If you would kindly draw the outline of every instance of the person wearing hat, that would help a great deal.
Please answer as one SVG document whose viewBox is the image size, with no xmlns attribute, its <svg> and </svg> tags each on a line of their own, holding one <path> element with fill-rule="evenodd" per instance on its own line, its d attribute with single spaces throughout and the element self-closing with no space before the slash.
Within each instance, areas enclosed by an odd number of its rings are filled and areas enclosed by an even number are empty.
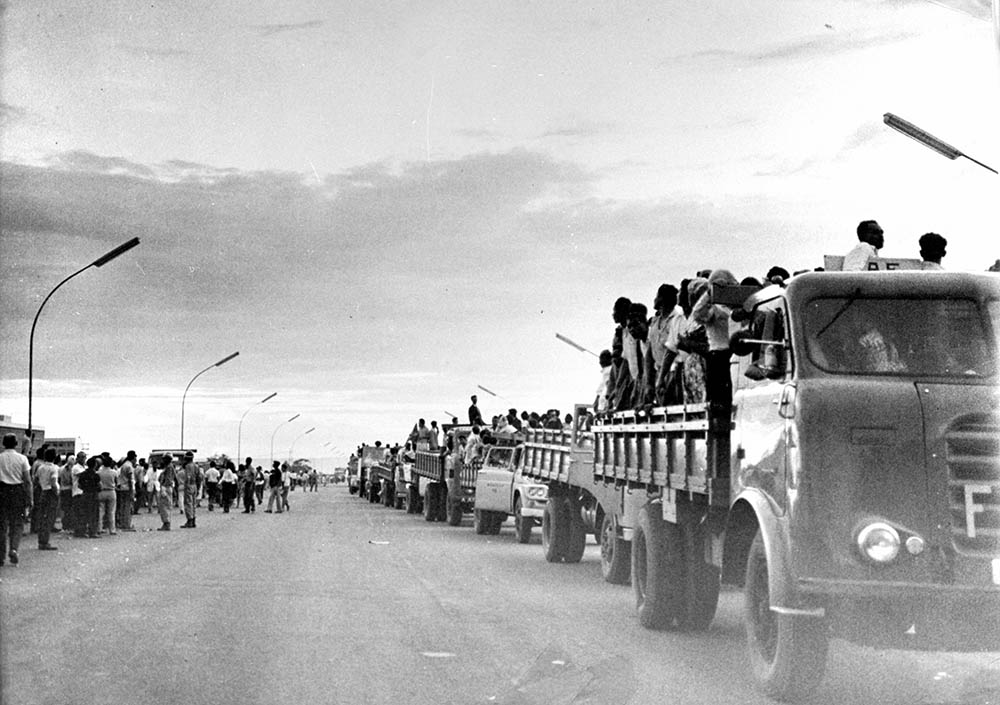
<svg viewBox="0 0 1000 705">
<path fill-rule="evenodd" d="M 184 469 L 183 492 L 184 511 L 187 521 L 181 528 L 196 528 L 196 510 L 197 498 L 204 480 L 204 473 L 194 462 L 193 452 L 187 451 L 184 458 Z"/>
</svg>

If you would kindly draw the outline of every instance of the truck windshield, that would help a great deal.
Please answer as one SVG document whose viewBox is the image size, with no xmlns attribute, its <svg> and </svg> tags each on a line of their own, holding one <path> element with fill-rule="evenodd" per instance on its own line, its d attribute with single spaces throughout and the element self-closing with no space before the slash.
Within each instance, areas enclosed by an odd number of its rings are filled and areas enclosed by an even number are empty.
<svg viewBox="0 0 1000 705">
<path fill-rule="evenodd" d="M 962 299 L 918 299 L 832 297 L 814 299 L 806 306 L 804 318 L 808 354 L 813 364 L 831 373 L 906 376 L 937 376 L 975 378 L 990 376 L 994 373 L 994 351 L 996 347 L 982 311 L 974 300 Z M 991 306 L 990 317 L 997 318 L 996 306 Z"/>
</svg>

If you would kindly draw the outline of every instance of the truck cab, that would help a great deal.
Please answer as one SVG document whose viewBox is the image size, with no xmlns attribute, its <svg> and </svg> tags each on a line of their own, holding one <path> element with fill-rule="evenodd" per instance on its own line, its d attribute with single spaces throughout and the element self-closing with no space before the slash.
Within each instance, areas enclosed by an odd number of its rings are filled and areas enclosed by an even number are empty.
<svg viewBox="0 0 1000 705">
<path fill-rule="evenodd" d="M 474 509 L 474 527 L 479 534 L 498 534 L 503 523 L 509 516 L 514 518 L 516 536 L 520 543 L 529 543 L 534 526 L 541 524 L 548 492 L 546 485 L 527 478 L 523 472 L 523 444 L 515 446 L 489 446 L 476 478 Z"/>
</svg>

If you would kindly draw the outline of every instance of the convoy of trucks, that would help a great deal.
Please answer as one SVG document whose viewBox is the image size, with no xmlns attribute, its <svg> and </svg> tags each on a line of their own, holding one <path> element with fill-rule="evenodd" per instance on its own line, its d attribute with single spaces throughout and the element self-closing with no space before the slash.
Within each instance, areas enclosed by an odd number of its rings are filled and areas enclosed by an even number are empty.
<svg viewBox="0 0 1000 705">
<path fill-rule="evenodd" d="M 1000 278 L 984 273 L 807 273 L 734 302 L 743 324 L 732 338 L 732 403 L 650 407 L 593 417 L 578 405 L 572 429 L 525 429 L 509 448 L 490 448 L 482 467 L 463 468 L 442 451 L 416 453 L 427 520 L 445 518 L 458 525 L 467 497 L 474 499 L 474 525 L 478 533 L 495 533 L 508 514 L 533 519 L 541 512 L 543 552 L 548 562 L 579 562 L 590 533 L 601 546 L 602 575 L 611 583 L 632 583 L 640 624 L 653 629 L 699 631 L 711 625 L 722 583 L 742 587 L 748 652 L 753 675 L 763 691 L 779 699 L 796 699 L 811 692 L 823 677 L 829 638 L 838 637 L 869 645 L 905 649 L 1000 650 Z M 520 511 L 513 503 L 515 481 L 522 484 Z M 539 493 L 528 513 L 526 486 Z"/>
</svg>

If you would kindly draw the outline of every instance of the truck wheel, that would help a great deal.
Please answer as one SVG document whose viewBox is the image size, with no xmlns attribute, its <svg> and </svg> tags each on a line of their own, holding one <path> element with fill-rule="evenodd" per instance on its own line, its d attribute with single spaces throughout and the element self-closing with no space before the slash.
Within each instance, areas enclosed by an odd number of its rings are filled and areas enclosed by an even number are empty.
<svg viewBox="0 0 1000 705">
<path fill-rule="evenodd" d="M 396 493 L 394 504 L 395 509 L 402 510 L 406 504 L 407 500 L 407 495 L 403 493 Z"/>
<path fill-rule="evenodd" d="M 689 528 L 690 539 L 685 545 L 686 553 L 685 615 L 682 626 L 687 631 L 703 631 L 710 626 L 716 611 L 720 588 L 720 572 L 718 568 L 704 560 L 706 543 L 709 539 L 703 526 Z"/>
<path fill-rule="evenodd" d="M 630 579 L 631 557 L 631 543 L 617 536 L 616 522 L 612 516 L 604 515 L 600 526 L 601 566 L 602 575 L 606 582 L 621 585 L 628 584 Z"/>
<path fill-rule="evenodd" d="M 442 483 L 435 483 L 435 511 L 436 521 L 443 522 L 447 520 L 448 508 L 448 490 L 446 485 Z"/>
<path fill-rule="evenodd" d="M 417 488 L 411 485 L 408 489 L 406 497 L 406 513 L 411 514 L 418 513 L 419 509 L 419 494 Z"/>
<path fill-rule="evenodd" d="M 486 534 L 495 535 L 500 533 L 502 525 L 506 518 L 506 514 L 501 512 L 490 512 L 490 519 Z"/>
<path fill-rule="evenodd" d="M 425 522 L 432 522 L 437 520 L 436 485 L 431 484 L 426 488 L 423 503 L 423 511 Z"/>
<path fill-rule="evenodd" d="M 514 511 L 514 519 L 516 536 L 519 543 L 526 544 L 530 542 L 534 523 L 534 519 L 530 517 L 524 517 L 522 514 L 522 503 L 520 497 L 515 500 Z"/>
<path fill-rule="evenodd" d="M 487 534 L 491 517 L 484 516 L 485 512 L 479 509 L 474 509 L 473 515 L 473 524 L 474 532 L 478 535 L 482 535 Z"/>
<path fill-rule="evenodd" d="M 382 502 L 385 507 L 389 508 L 394 505 L 394 487 L 387 483 L 383 486 L 382 493 Z"/>
<path fill-rule="evenodd" d="M 448 525 L 451 526 L 456 527 L 460 525 L 462 520 L 462 512 L 461 503 L 450 498 L 446 497 L 445 502 L 446 502 L 447 520 Z"/>
<path fill-rule="evenodd" d="M 579 563 L 585 551 L 587 535 L 586 527 L 582 519 L 579 502 L 576 498 L 566 497 L 563 500 L 567 522 L 567 543 L 563 558 L 566 563 Z"/>
<path fill-rule="evenodd" d="M 542 527 L 542 544 L 546 562 L 552 563 L 561 562 L 565 554 L 568 537 L 568 519 L 566 515 L 565 506 L 560 497 L 550 497 L 543 512 Z"/>
<path fill-rule="evenodd" d="M 663 520 L 658 511 L 659 507 L 647 505 L 640 509 L 636 526 L 634 530 L 631 554 L 631 577 L 639 619 L 642 626 L 652 629 L 674 629 L 684 614 L 685 595 L 683 536 L 680 527 Z"/>
<path fill-rule="evenodd" d="M 768 567 L 762 535 L 758 532 L 751 547 L 747 562 L 744 596 L 744 619 L 752 670 L 759 687 L 768 695 L 780 700 L 797 700 L 807 695 L 818 686 L 824 673 L 828 646 L 827 624 L 823 618 L 776 613 L 770 609 Z"/>
</svg>

